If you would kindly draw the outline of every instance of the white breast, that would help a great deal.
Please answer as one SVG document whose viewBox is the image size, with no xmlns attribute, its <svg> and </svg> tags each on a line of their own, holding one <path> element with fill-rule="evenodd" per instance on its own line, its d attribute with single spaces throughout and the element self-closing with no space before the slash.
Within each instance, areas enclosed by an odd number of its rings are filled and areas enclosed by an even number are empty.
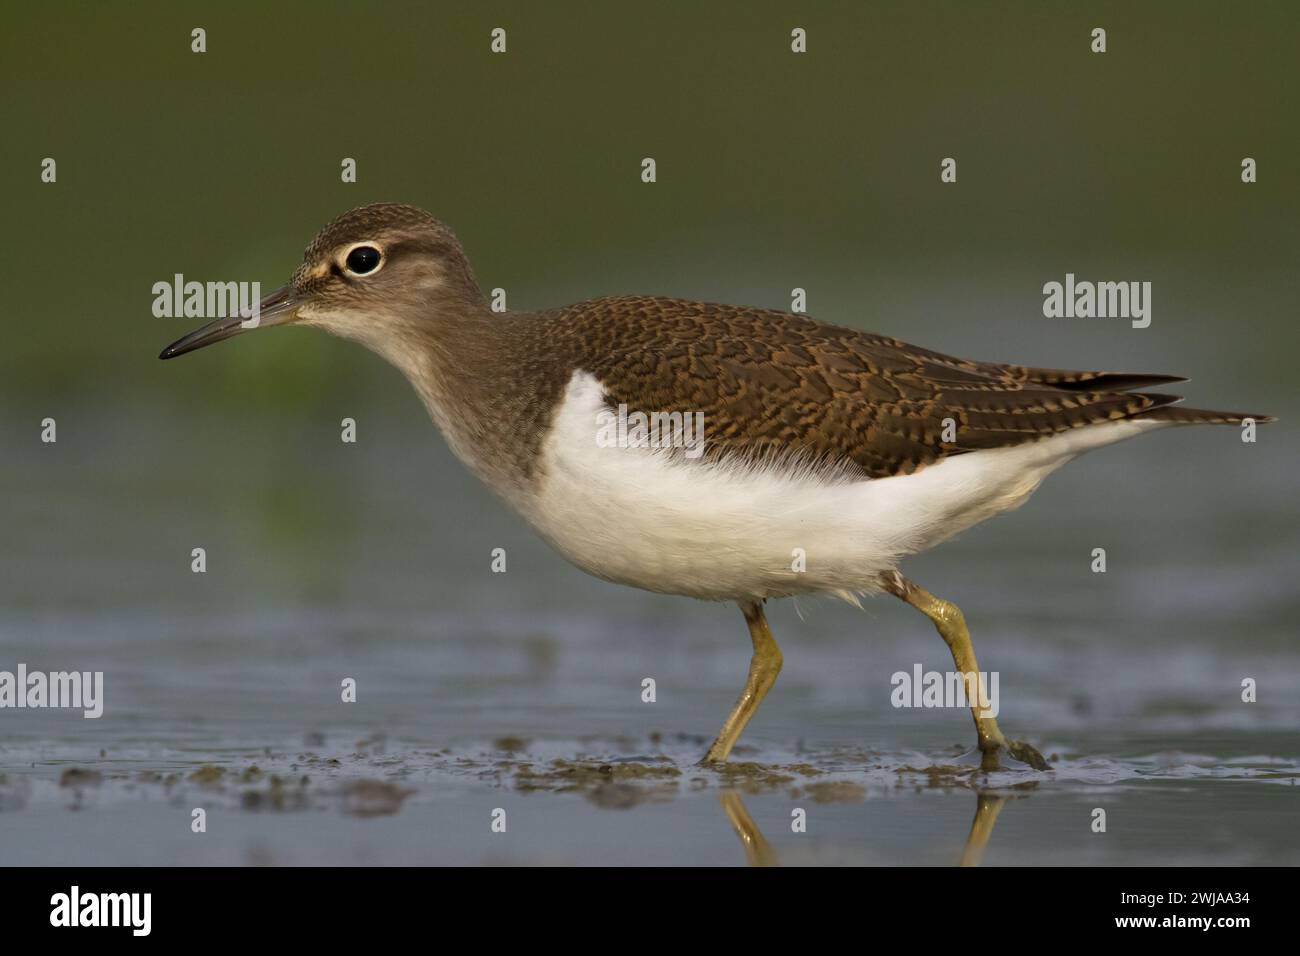
<svg viewBox="0 0 1300 956">
<path fill-rule="evenodd" d="M 855 594 L 879 590 L 877 578 L 909 554 L 923 551 L 987 518 L 1018 506 L 1053 469 L 1081 452 L 1134 435 L 1162 423 L 1125 421 L 1086 427 L 1025 445 L 953 456 L 914 475 L 852 481 L 800 468 L 709 463 L 650 448 L 601 447 L 597 440 L 599 413 L 605 408 L 604 389 L 596 378 L 582 370 L 572 376 L 542 449 L 541 480 L 519 509 L 539 533 L 574 564 L 598 577 L 650 590 L 707 599 L 750 599 L 825 591 L 854 601 Z"/>
</svg>

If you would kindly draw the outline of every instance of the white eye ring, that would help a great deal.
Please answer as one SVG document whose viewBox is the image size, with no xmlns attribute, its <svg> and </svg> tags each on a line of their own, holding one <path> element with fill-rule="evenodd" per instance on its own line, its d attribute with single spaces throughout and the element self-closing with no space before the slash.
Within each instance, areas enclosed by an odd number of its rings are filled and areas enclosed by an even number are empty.
<svg viewBox="0 0 1300 956">
<path fill-rule="evenodd" d="M 352 276 L 359 277 L 372 276 L 382 268 L 386 261 L 386 257 L 378 244 L 372 241 L 362 241 L 347 247 L 340 256 L 340 265 L 343 271 Z M 379 258 L 371 268 L 363 270 L 354 267 L 362 263 L 351 261 L 354 254 L 358 249 L 368 249 L 378 254 Z"/>
</svg>

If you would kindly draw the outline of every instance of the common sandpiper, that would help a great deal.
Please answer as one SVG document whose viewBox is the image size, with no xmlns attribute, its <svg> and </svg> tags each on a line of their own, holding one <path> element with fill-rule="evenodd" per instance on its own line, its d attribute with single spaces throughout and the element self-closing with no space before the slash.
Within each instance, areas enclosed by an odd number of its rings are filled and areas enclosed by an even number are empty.
<svg viewBox="0 0 1300 956">
<path fill-rule="evenodd" d="M 1050 472 L 1085 451 L 1171 425 L 1263 423 L 1270 417 L 1177 407 L 1180 397 L 1144 390 L 1186 380 L 1177 376 L 1036 368 L 960 359 L 878 335 L 815 321 L 806 315 L 653 296 L 606 297 L 537 312 L 493 312 L 455 234 L 432 215 L 411 205 L 379 203 L 348 211 L 318 232 L 288 284 L 262 300 L 256 327 L 305 324 L 360 342 L 396 366 L 413 385 L 455 455 L 564 557 L 598 578 L 658 592 L 740 605 L 754 650 L 743 690 L 703 761 L 722 764 L 782 668 L 782 655 L 764 617 L 766 599 L 826 593 L 857 603 L 859 596 L 887 591 L 928 616 L 948 646 L 961 676 L 981 673 L 962 612 L 902 576 L 899 563 L 1023 502 Z M 982 768 L 998 768 L 1000 753 L 1037 769 L 1049 769 L 1038 749 L 1005 736 L 978 693 L 970 700 Z M 173 358 L 239 334 L 255 324 L 236 316 L 216 320 L 164 348 L 159 358 Z M 645 422 L 672 424 L 667 441 L 651 441 Z M 704 430 L 682 443 L 679 423 L 699 420 Z M 610 429 L 612 415 L 639 417 L 631 429 Z"/>
</svg>

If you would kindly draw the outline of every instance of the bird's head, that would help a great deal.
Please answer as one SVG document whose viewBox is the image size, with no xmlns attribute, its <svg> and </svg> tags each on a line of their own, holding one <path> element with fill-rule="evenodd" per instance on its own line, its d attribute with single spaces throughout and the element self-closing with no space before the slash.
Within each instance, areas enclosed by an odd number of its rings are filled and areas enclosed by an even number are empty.
<svg viewBox="0 0 1300 956">
<path fill-rule="evenodd" d="M 261 299 L 256 320 L 236 315 L 217 319 L 166 347 L 159 356 L 166 360 L 255 329 L 293 323 L 314 326 L 362 343 L 387 357 L 429 336 L 430 327 L 440 317 L 484 309 L 484 301 L 462 247 L 452 231 L 428 213 L 411 205 L 383 203 L 359 207 L 339 216 L 320 231 L 305 251 L 303 261 L 288 284 Z"/>
</svg>

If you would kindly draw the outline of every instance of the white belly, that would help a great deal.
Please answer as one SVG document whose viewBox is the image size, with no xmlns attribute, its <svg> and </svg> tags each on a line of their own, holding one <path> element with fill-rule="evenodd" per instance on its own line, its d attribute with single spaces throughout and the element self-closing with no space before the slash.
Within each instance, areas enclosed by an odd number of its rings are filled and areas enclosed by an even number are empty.
<svg viewBox="0 0 1300 956">
<path fill-rule="evenodd" d="M 907 555 L 923 551 L 985 519 L 1020 505 L 1051 470 L 1083 451 L 1135 435 L 1160 423 L 1128 421 L 1090 426 L 1030 444 L 953 456 L 914 475 L 856 481 L 787 468 L 757 468 L 684 459 L 659 449 L 602 447 L 597 442 L 597 417 L 604 407 L 604 389 L 592 375 L 579 371 L 572 378 L 543 447 L 540 485 L 520 506 L 525 517 L 542 536 L 573 563 L 597 577 L 654 591 L 717 600 L 753 599 L 823 592 L 854 600 L 854 595 L 879 590 L 877 579 Z"/>
</svg>

